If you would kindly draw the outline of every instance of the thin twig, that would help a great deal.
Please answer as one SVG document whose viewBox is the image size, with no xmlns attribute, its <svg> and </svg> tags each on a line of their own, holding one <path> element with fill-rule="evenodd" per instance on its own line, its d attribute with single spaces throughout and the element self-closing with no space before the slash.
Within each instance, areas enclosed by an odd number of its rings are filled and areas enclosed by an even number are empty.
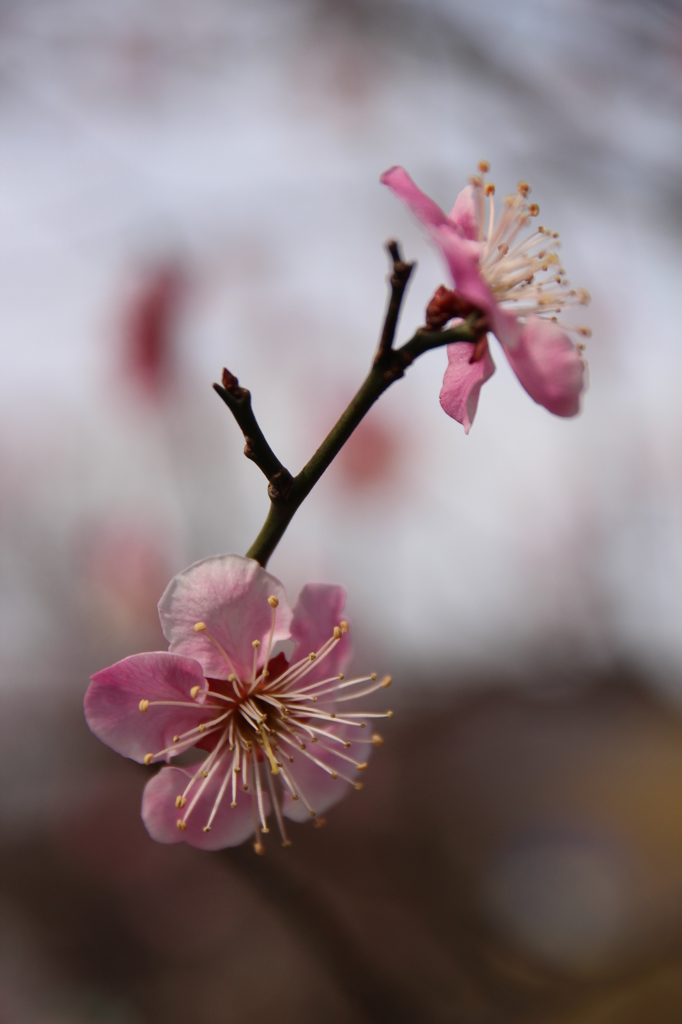
<svg viewBox="0 0 682 1024">
<path fill-rule="evenodd" d="M 486 329 L 485 323 L 477 312 L 459 326 L 445 330 L 435 331 L 420 328 L 410 340 L 399 349 L 391 349 L 380 366 L 373 366 L 364 382 L 339 419 L 315 453 L 294 479 L 286 499 L 272 501 L 265 523 L 246 555 L 265 566 L 297 510 L 377 399 L 397 380 L 401 378 L 414 360 L 429 350 L 458 342 L 475 343 Z"/>
<path fill-rule="evenodd" d="M 286 499 L 290 492 L 293 481 L 291 473 L 281 464 L 268 443 L 257 421 L 252 409 L 250 392 L 239 385 L 238 379 L 226 369 L 222 370 L 222 386 L 214 382 L 213 387 L 231 411 L 244 436 L 245 442 L 244 454 L 260 468 L 269 481 L 268 492 L 271 501 Z"/>
<path fill-rule="evenodd" d="M 392 240 L 387 243 L 386 248 L 393 261 L 393 270 L 390 277 L 391 293 L 381 337 L 374 361 L 375 367 L 384 362 L 392 348 L 396 328 L 404 294 L 415 263 L 403 261 L 397 241 Z"/>
<path fill-rule="evenodd" d="M 391 293 L 380 340 L 373 364 L 365 381 L 320 446 L 296 477 L 292 476 L 276 457 L 265 438 L 252 411 L 250 394 L 227 369 L 223 370 L 222 385 L 214 384 L 214 388 L 231 410 L 245 437 L 245 455 L 257 464 L 269 481 L 268 492 L 271 502 L 265 522 L 247 555 L 265 566 L 297 510 L 377 399 L 397 380 L 401 378 L 414 360 L 429 350 L 455 343 L 476 343 L 487 331 L 485 320 L 477 310 L 456 326 L 446 329 L 419 328 L 411 339 L 398 349 L 392 347 L 404 293 L 414 265 L 403 261 L 397 242 L 391 241 L 386 247 L 394 264 L 390 279 Z"/>
</svg>

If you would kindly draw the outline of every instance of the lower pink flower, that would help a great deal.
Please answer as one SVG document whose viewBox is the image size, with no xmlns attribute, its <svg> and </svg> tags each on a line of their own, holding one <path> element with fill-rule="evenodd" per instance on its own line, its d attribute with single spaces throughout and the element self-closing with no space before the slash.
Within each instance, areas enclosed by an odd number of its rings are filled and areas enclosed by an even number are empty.
<svg viewBox="0 0 682 1024">
<path fill-rule="evenodd" d="M 274 812 L 283 844 L 289 845 L 284 819 L 301 820 L 317 817 L 344 795 L 344 783 L 361 789 L 358 773 L 366 769 L 369 752 L 382 738 L 367 733 L 369 719 L 392 716 L 392 712 L 345 711 L 347 705 L 390 684 L 390 676 L 378 681 L 376 674 L 345 679 L 342 671 L 351 654 L 347 622 L 341 617 L 346 596 L 343 587 L 315 584 L 305 586 L 292 613 L 281 583 L 252 560 L 230 555 L 204 559 L 173 578 L 159 604 L 159 614 L 170 651 L 133 655 L 93 675 L 85 700 L 85 716 L 92 731 L 117 752 L 146 764 L 166 762 L 192 748 L 205 753 L 203 761 L 162 768 L 145 787 L 141 814 L 151 837 L 162 843 L 186 842 L 209 851 L 239 844 L 253 834 L 256 852 L 263 853 L 261 834 L 268 832 L 267 817 Z M 290 659 L 272 652 L 277 641 L 294 641 Z"/>
<path fill-rule="evenodd" d="M 572 288 L 557 257 L 558 234 L 541 227 L 522 235 L 540 211 L 538 205 L 527 201 L 529 185 L 520 181 L 516 195 L 505 197 L 500 214 L 496 216 L 493 185 L 483 180 L 489 166 L 483 161 L 479 166 L 480 172 L 460 194 L 448 216 L 418 187 L 402 167 L 392 167 L 381 176 L 381 181 L 407 204 L 441 250 L 452 273 L 459 307 L 463 302 L 484 314 L 491 332 L 497 337 L 515 373 L 530 397 L 556 415 L 569 418 L 579 411 L 584 379 L 583 343 L 574 344 L 569 335 L 589 336 L 589 329 L 559 322 L 559 315 L 570 305 L 586 305 L 590 297 L 585 290 Z M 459 343 L 448 346 L 448 364 L 440 396 L 442 408 L 469 431 L 477 406 L 481 387 L 492 375 L 495 369 L 486 341 L 479 345 Z"/>
</svg>

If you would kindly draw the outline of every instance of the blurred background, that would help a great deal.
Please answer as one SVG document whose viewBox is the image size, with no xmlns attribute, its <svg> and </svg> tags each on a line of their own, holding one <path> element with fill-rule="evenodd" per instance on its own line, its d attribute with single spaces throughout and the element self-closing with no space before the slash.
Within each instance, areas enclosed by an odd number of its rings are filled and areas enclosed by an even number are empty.
<svg viewBox="0 0 682 1024">
<path fill-rule="evenodd" d="M 161 0 L 3 0 L 0 4 L 0 702 L 0 1024 L 236 1024 L 388 1021 L 568 1024 L 677 1024 L 682 1018 L 682 351 L 682 6 L 675 0 Z M 90 673 L 128 654 L 164 646 L 155 606 L 170 576 L 199 557 L 249 548 L 268 509 L 263 479 L 242 454 L 243 439 L 211 386 L 225 364 L 252 392 L 255 412 L 280 459 L 296 473 L 342 410 L 370 364 L 386 301 L 386 238 L 396 236 L 417 264 L 398 334 L 409 338 L 445 272 L 418 228 L 377 177 L 398 162 L 446 209 L 483 157 L 500 193 L 528 179 L 545 224 L 560 231 L 568 274 L 591 292 L 590 390 L 579 420 L 557 420 L 529 400 L 500 355 L 469 437 L 438 408 L 445 352 L 426 356 L 383 398 L 301 510 L 269 565 L 293 598 L 308 579 L 345 584 L 359 667 L 393 673 L 395 716 L 364 787 L 333 811 L 323 832 L 297 827 L 292 849 L 254 858 L 249 847 L 215 856 L 151 843 L 138 817 L 146 771 L 99 745 L 82 722 L 82 698 Z"/>
</svg>

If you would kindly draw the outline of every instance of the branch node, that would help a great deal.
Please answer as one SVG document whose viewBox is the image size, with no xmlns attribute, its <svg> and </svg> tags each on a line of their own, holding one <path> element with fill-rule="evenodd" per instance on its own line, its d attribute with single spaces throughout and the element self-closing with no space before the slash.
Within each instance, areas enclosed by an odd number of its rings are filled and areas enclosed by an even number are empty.
<svg viewBox="0 0 682 1024">
<path fill-rule="evenodd" d="M 274 474 L 268 486 L 268 496 L 272 502 L 285 501 L 289 498 L 294 481 L 294 479 L 289 471 L 283 468 L 282 470 Z"/>
</svg>

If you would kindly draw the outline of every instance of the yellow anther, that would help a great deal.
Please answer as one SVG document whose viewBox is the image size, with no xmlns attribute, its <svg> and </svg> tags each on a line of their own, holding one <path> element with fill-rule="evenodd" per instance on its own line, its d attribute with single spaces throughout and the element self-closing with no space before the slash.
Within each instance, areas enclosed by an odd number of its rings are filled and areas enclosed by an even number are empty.
<svg viewBox="0 0 682 1024">
<path fill-rule="evenodd" d="M 361 722 L 360 724 L 360 728 L 366 728 L 366 724 L 365 722 Z"/>
<path fill-rule="evenodd" d="M 206 727 L 205 724 L 201 723 L 198 727 L 198 730 L 202 733 L 204 732 Z"/>
<path fill-rule="evenodd" d="M 144 762 L 147 766 L 148 765 L 150 764 L 152 760 L 154 755 L 151 753 L 146 754 L 144 758 Z"/>
<path fill-rule="evenodd" d="M 592 329 L 586 326 L 582 326 L 578 328 L 578 333 L 583 336 L 588 338 L 592 336 Z"/>
<path fill-rule="evenodd" d="M 392 677 L 390 675 L 386 675 L 380 684 L 382 688 L 386 688 L 391 685 L 392 681 Z"/>
<path fill-rule="evenodd" d="M 517 183 L 517 192 L 525 198 L 529 194 L 530 190 L 530 185 L 526 181 L 522 180 Z"/>
<path fill-rule="evenodd" d="M 376 672 L 372 672 L 370 676 L 370 678 L 372 681 L 376 681 L 377 677 L 377 673 Z"/>
<path fill-rule="evenodd" d="M 260 841 L 256 841 L 253 845 L 254 852 L 260 856 L 264 855 L 265 851 L 264 845 Z"/>
<path fill-rule="evenodd" d="M 206 770 L 202 770 L 200 774 L 201 774 L 201 777 L 205 779 L 208 777 L 208 773 Z"/>
<path fill-rule="evenodd" d="M 478 164 L 478 170 L 483 174 L 487 173 L 490 169 L 490 163 L 486 160 L 481 160 Z"/>
<path fill-rule="evenodd" d="M 339 673 L 338 676 L 338 678 L 340 681 L 344 680 L 345 677 L 343 673 Z"/>
<path fill-rule="evenodd" d="M 333 779 L 337 779 L 338 777 L 338 773 L 336 772 L 331 772 L 331 778 Z"/>
<path fill-rule="evenodd" d="M 334 712 L 330 712 L 330 718 L 335 719 L 336 717 L 335 713 Z"/>
<path fill-rule="evenodd" d="M 237 807 L 237 805 L 236 801 L 230 803 L 230 807 L 233 809 Z"/>
<path fill-rule="evenodd" d="M 333 632 L 333 637 L 335 640 L 339 640 L 341 638 L 342 634 L 341 630 L 339 626 L 335 626 Z"/>
<path fill-rule="evenodd" d="M 368 762 L 363 762 L 365 763 L 361 763 L 356 766 L 356 770 L 359 771 L 365 770 L 368 766 Z"/>
<path fill-rule="evenodd" d="M 384 744 L 383 738 L 379 733 L 374 733 L 371 738 L 372 743 L 376 746 L 380 746 Z"/>
<path fill-rule="evenodd" d="M 195 632 L 199 632 L 203 631 L 207 628 L 205 623 L 200 621 L 200 622 L 195 623 L 193 628 Z"/>
<path fill-rule="evenodd" d="M 186 798 L 182 795 L 178 795 L 175 801 L 175 805 L 177 809 L 181 809 L 185 806 L 186 802 Z"/>
<path fill-rule="evenodd" d="M 177 734 L 173 736 L 173 743 L 177 743 L 179 740 L 179 734 L 178 736 Z"/>
<path fill-rule="evenodd" d="M 339 623 L 339 625 L 341 629 L 342 633 L 347 633 L 349 629 L 349 625 L 347 621 L 343 620 Z"/>
<path fill-rule="evenodd" d="M 579 342 L 576 346 L 578 352 L 582 354 L 586 349 L 587 346 L 583 342 Z"/>
<path fill-rule="evenodd" d="M 312 696 L 311 698 L 311 702 L 315 703 L 315 702 L 319 701 L 318 700 L 317 696 Z"/>
<path fill-rule="evenodd" d="M 587 305 L 591 302 L 591 297 L 589 293 L 586 289 L 578 289 L 579 302 L 583 305 Z"/>
<path fill-rule="evenodd" d="M 286 848 L 291 846 L 292 845 L 292 841 L 288 839 L 282 841 L 282 847 Z"/>
<path fill-rule="evenodd" d="M 269 834 L 270 831 L 268 827 L 265 826 L 261 828 L 261 833 L 264 834 Z"/>
<path fill-rule="evenodd" d="M 311 652 L 308 657 L 311 662 L 313 662 L 316 658 L 316 654 L 315 652 Z"/>
<path fill-rule="evenodd" d="M 203 827 L 203 832 L 206 833 L 210 832 L 210 827 L 211 826 L 207 825 Z"/>
<path fill-rule="evenodd" d="M 149 699 L 142 699 L 139 703 L 139 708 L 140 712 L 147 712 L 149 705 Z"/>
<path fill-rule="evenodd" d="M 194 699 L 195 699 L 200 691 L 201 687 L 201 686 L 197 684 L 197 685 L 193 686 L 190 691 L 190 696 Z"/>
<path fill-rule="evenodd" d="M 310 817 L 314 818 L 316 817 L 316 813 L 313 809 L 309 811 Z"/>
<path fill-rule="evenodd" d="M 343 744 L 346 749 L 348 749 L 352 746 L 351 742 L 347 741 L 346 740 Z"/>
<path fill-rule="evenodd" d="M 176 823 L 179 830 L 184 832 L 186 830 L 187 826 L 185 821 L 181 819 L 178 819 Z"/>
<path fill-rule="evenodd" d="M 500 243 L 502 244 L 498 245 L 498 250 L 502 255 L 506 255 L 509 251 L 509 247 L 507 243 Z"/>
<path fill-rule="evenodd" d="M 476 188 L 481 188 L 483 184 L 482 178 L 477 175 L 472 175 L 469 179 L 469 183 Z"/>
<path fill-rule="evenodd" d="M 528 208 L 528 212 L 532 218 L 533 217 L 538 216 L 540 211 L 539 205 L 536 203 L 531 203 Z"/>
<path fill-rule="evenodd" d="M 484 194 L 487 196 L 494 195 L 495 191 L 495 187 L 493 183 L 490 182 L 485 184 L 484 190 Z"/>
<path fill-rule="evenodd" d="M 278 607 L 279 603 L 278 598 L 272 595 L 267 598 L 269 606 L 274 609 Z"/>
<path fill-rule="evenodd" d="M 262 669 L 262 675 L 263 679 L 268 678 L 270 674 L 267 668 Z"/>
<path fill-rule="evenodd" d="M 393 712 L 392 710 L 388 710 L 386 713 L 386 715 L 389 719 L 393 717 Z"/>
<path fill-rule="evenodd" d="M 324 818 L 318 818 L 313 824 L 313 828 L 319 829 L 323 828 L 326 824 L 326 819 Z"/>
<path fill-rule="evenodd" d="M 228 682 L 232 683 L 236 681 L 236 675 L 232 672 L 228 677 Z"/>
<path fill-rule="evenodd" d="M 359 791 L 363 789 L 363 783 L 359 782 L 354 784 L 354 786 L 355 790 Z"/>
<path fill-rule="evenodd" d="M 252 641 L 252 647 L 255 649 L 260 648 L 261 644 L 260 640 L 256 639 Z"/>
</svg>

